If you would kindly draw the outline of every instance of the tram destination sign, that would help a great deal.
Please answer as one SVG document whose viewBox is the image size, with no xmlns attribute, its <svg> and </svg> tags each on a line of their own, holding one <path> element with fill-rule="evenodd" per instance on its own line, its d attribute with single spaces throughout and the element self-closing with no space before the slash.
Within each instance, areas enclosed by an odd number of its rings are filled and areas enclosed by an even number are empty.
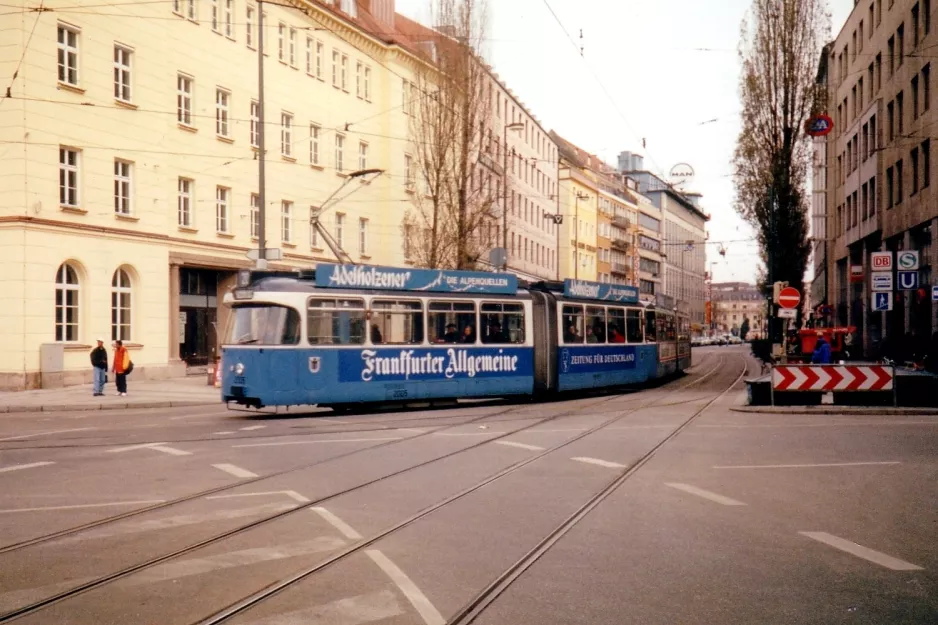
<svg viewBox="0 0 938 625">
<path fill-rule="evenodd" d="M 410 291 L 441 292 L 459 292 L 493 294 L 516 294 L 518 286 L 517 277 L 511 274 L 503 273 L 443 270 L 429 270 L 363 265 L 344 265 L 320 263 L 316 266 L 315 282 L 317 287 L 330 288 L 393 290 Z"/>
<path fill-rule="evenodd" d="M 630 304 L 636 304 L 640 300 L 637 287 L 570 279 L 565 279 L 564 284 L 564 296 L 574 298 L 584 298 L 618 302 Z"/>
</svg>

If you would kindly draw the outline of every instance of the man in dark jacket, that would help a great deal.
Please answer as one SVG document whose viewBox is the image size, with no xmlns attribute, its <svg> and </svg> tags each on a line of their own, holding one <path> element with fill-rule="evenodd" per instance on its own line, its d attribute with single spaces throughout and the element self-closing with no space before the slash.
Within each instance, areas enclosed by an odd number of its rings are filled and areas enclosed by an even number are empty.
<svg viewBox="0 0 938 625">
<path fill-rule="evenodd" d="M 108 355 L 106 349 L 103 345 L 103 339 L 97 338 L 97 346 L 91 351 L 90 356 L 91 363 L 93 367 L 93 396 L 104 396 L 103 388 L 105 383 L 108 366 Z"/>
</svg>

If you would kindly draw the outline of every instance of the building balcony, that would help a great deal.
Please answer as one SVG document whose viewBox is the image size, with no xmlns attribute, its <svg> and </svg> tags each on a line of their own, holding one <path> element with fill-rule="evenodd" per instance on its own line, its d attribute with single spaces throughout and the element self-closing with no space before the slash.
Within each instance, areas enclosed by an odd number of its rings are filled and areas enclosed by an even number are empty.
<svg viewBox="0 0 938 625">
<path fill-rule="evenodd" d="M 613 238 L 611 241 L 612 248 L 623 251 L 627 251 L 630 247 L 630 243 L 626 240 L 621 238 Z"/>
<path fill-rule="evenodd" d="M 615 275 L 619 275 L 626 276 L 630 275 L 630 271 L 628 265 L 624 263 L 613 262 L 611 265 L 611 273 Z"/>
<path fill-rule="evenodd" d="M 631 226 L 631 222 L 628 218 L 621 216 L 614 216 L 611 222 L 613 226 L 625 229 L 629 229 Z"/>
</svg>

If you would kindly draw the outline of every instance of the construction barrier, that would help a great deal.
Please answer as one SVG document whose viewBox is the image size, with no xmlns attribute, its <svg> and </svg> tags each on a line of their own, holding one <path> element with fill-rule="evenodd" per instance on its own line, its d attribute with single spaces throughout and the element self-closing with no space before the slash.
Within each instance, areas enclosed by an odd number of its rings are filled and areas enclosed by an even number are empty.
<svg viewBox="0 0 938 625">
<path fill-rule="evenodd" d="M 895 370 L 893 366 L 879 365 L 835 365 L 799 364 L 797 365 L 777 365 L 773 368 L 772 379 L 772 390 L 776 392 L 801 391 L 826 392 L 874 391 L 892 391 L 894 387 Z"/>
</svg>

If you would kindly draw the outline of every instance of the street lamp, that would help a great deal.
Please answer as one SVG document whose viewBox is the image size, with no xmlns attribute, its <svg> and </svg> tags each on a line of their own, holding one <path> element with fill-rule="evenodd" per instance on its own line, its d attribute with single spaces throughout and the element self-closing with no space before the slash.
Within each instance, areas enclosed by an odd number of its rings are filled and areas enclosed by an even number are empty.
<svg viewBox="0 0 938 625">
<path fill-rule="evenodd" d="M 503 241 L 503 247 L 505 251 L 505 271 L 508 267 L 508 231 L 507 227 L 508 223 L 507 217 L 508 209 L 508 201 L 507 166 L 508 155 L 507 134 L 508 130 L 519 131 L 525 129 L 525 124 L 520 122 L 515 122 L 504 125 L 503 129 L 503 140 L 502 144 L 503 154 L 503 174 L 502 197 L 503 221 L 502 219 Z"/>
<path fill-rule="evenodd" d="M 575 248 L 574 261 L 575 279 L 578 279 L 579 255 L 579 229 L 580 223 L 578 217 L 578 200 L 586 200 L 590 199 L 590 195 L 577 192 L 575 196 Z"/>
</svg>

